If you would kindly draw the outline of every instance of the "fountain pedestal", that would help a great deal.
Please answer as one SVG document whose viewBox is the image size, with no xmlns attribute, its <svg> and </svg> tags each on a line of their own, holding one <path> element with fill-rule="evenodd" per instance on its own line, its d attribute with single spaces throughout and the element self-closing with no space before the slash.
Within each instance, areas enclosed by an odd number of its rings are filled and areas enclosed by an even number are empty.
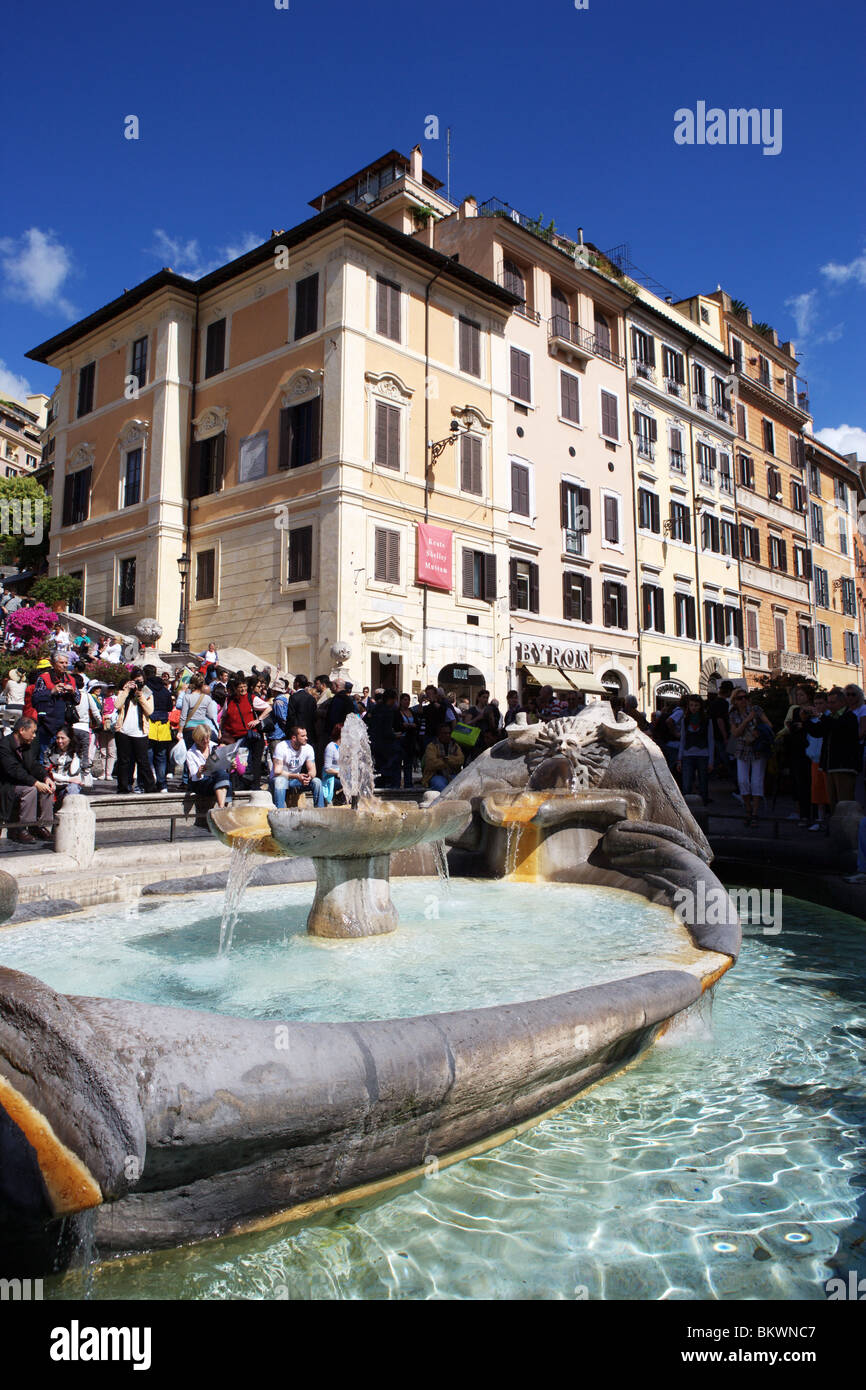
<svg viewBox="0 0 866 1390">
<path fill-rule="evenodd" d="M 317 858 L 313 861 L 317 877 L 316 893 L 307 921 L 307 931 L 314 935 L 331 938 L 364 937 L 390 933 L 398 926 L 398 915 L 390 896 L 390 854 L 344 859 Z"/>
</svg>

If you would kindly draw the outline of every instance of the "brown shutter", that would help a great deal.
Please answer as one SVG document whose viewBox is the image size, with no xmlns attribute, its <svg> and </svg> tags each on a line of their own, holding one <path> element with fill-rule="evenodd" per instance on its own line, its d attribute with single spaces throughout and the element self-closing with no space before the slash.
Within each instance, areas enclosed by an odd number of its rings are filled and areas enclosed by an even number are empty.
<svg viewBox="0 0 866 1390">
<path fill-rule="evenodd" d="M 531 612 L 539 613 L 539 567 L 535 564 L 530 562 L 529 567 L 529 608 Z"/>
<path fill-rule="evenodd" d="M 511 351 L 511 395 L 519 400 L 531 401 L 530 359 L 528 354 L 512 346 Z"/>
<path fill-rule="evenodd" d="M 475 552 L 469 549 L 462 549 L 462 591 L 464 597 L 481 597 L 475 593 L 474 564 Z"/>
<path fill-rule="evenodd" d="M 279 421 L 278 469 L 288 469 L 290 461 L 291 439 L 291 412 L 288 407 L 280 410 Z"/>
<path fill-rule="evenodd" d="M 603 603 L 602 612 L 602 618 L 604 627 L 608 628 L 613 626 L 613 619 L 611 597 L 612 599 L 612 586 L 610 581 L 603 581 L 602 590 Z"/>
<path fill-rule="evenodd" d="M 517 563 L 516 559 L 511 559 L 509 563 L 509 570 L 510 606 L 512 610 L 516 610 L 518 606 Z"/>
<path fill-rule="evenodd" d="M 648 436 L 651 442 L 655 443 L 657 440 L 657 423 L 655 419 L 651 417 L 647 417 L 648 425 Z"/>
<path fill-rule="evenodd" d="M 590 575 L 584 575 L 582 581 L 583 613 L 583 621 L 586 623 L 592 623 L 592 585 Z"/>
<path fill-rule="evenodd" d="M 571 620 L 573 616 L 572 607 L 572 585 L 574 577 L 570 572 L 563 572 L 563 617 L 567 620 Z"/>
<path fill-rule="evenodd" d="M 379 582 L 385 582 L 387 577 L 387 532 L 380 528 L 376 528 L 374 534 L 374 579 Z"/>
<path fill-rule="evenodd" d="M 613 439 L 618 439 L 619 435 L 618 422 L 618 402 L 616 396 L 603 390 L 601 396 L 602 418 L 602 434 Z"/>
<path fill-rule="evenodd" d="M 497 567 L 495 554 L 488 553 L 484 555 L 483 566 L 483 583 L 484 587 L 483 598 L 489 601 L 495 601 L 497 594 Z"/>
<path fill-rule="evenodd" d="M 400 583 L 400 536 L 398 532 L 389 532 L 388 553 L 389 582 L 396 584 Z"/>
<path fill-rule="evenodd" d="M 591 496 L 590 489 L 585 487 L 578 487 L 578 502 L 579 506 L 585 509 L 585 531 L 588 535 L 591 529 Z"/>
<path fill-rule="evenodd" d="M 579 396 L 579 384 L 577 378 L 570 373 L 561 370 L 560 376 L 561 384 L 561 412 L 564 418 L 575 423 L 580 423 Z"/>
<path fill-rule="evenodd" d="M 481 441 L 478 437 L 464 434 L 461 439 L 461 490 L 477 495 L 482 495 L 481 445 Z"/>
<path fill-rule="evenodd" d="M 569 485 L 564 481 L 560 481 L 560 520 L 562 529 L 567 529 L 568 525 L 568 493 Z"/>
</svg>

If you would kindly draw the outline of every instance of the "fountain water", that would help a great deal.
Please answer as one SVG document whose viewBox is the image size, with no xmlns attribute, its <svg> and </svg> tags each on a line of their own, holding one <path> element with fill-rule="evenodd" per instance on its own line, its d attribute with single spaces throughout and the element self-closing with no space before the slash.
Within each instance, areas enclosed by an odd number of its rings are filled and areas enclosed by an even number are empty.
<svg viewBox="0 0 866 1390">
<path fill-rule="evenodd" d="M 344 722 L 340 745 L 340 778 L 347 802 L 355 807 L 361 801 L 368 802 L 374 799 L 374 770 L 371 750 L 365 725 L 358 715 L 349 713 Z"/>
<path fill-rule="evenodd" d="M 238 918 L 242 897 L 257 867 L 255 853 L 257 846 L 257 836 L 239 833 L 232 844 L 231 859 L 220 926 L 218 955 L 228 955 L 231 948 L 234 930 Z"/>
</svg>

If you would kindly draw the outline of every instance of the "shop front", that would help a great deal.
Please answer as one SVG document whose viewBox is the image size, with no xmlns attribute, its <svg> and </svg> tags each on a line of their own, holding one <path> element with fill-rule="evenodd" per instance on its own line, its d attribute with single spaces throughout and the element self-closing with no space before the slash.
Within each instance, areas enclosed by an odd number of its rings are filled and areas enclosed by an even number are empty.
<svg viewBox="0 0 866 1390">
<path fill-rule="evenodd" d="M 570 703 L 580 703 L 582 698 L 601 698 L 609 695 L 609 689 L 592 672 L 591 651 L 588 645 L 555 643 L 541 639 L 535 640 L 518 639 L 514 644 L 515 667 L 518 691 L 524 704 L 545 685 L 550 685 L 557 697 Z"/>
</svg>

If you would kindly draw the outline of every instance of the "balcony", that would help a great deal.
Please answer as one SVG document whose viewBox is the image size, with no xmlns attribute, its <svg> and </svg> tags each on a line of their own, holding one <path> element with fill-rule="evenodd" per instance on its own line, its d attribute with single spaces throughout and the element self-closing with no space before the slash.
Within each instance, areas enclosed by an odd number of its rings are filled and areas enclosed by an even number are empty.
<svg viewBox="0 0 866 1390">
<path fill-rule="evenodd" d="M 654 367 L 647 363 L 639 360 L 632 363 L 632 376 L 649 382 L 655 385 L 656 379 L 656 375 Z"/>
<path fill-rule="evenodd" d="M 768 660 L 767 655 L 757 648 L 745 647 L 745 665 L 753 669 L 764 670 L 768 670 Z"/>
<path fill-rule="evenodd" d="M 665 389 L 667 393 L 678 398 L 683 398 L 685 395 L 685 387 L 684 383 L 677 380 L 675 378 L 665 377 L 664 381 Z"/>
<path fill-rule="evenodd" d="M 695 393 L 693 399 L 693 403 L 697 409 L 707 413 L 710 411 L 710 404 L 709 399 L 706 395 Z"/>
<path fill-rule="evenodd" d="M 599 351 L 595 335 L 563 315 L 556 315 L 549 320 L 548 333 L 550 350 L 554 353 L 561 352 L 580 361 L 588 361 Z"/>
<path fill-rule="evenodd" d="M 719 488 L 721 492 L 732 495 L 734 490 L 732 474 L 728 473 L 720 472 L 719 477 Z"/>
<path fill-rule="evenodd" d="M 669 454 L 670 465 L 671 471 L 684 474 L 686 470 L 685 455 L 683 451 L 671 450 Z"/>
<path fill-rule="evenodd" d="M 636 439 L 636 444 L 638 456 L 649 461 L 654 461 L 655 457 L 655 446 L 654 442 L 640 435 Z"/>
<path fill-rule="evenodd" d="M 743 360 L 734 361 L 734 367 L 738 376 L 750 384 L 758 386 L 778 399 L 786 402 L 788 406 L 808 416 L 810 409 L 810 403 L 808 383 L 805 379 L 799 378 L 794 381 L 789 381 L 785 378 L 778 378 L 774 382 L 772 373 L 758 372 L 753 375 L 749 373 Z"/>
<path fill-rule="evenodd" d="M 713 413 L 716 419 L 718 419 L 729 425 L 732 425 L 732 413 L 722 402 L 713 401 Z"/>
<path fill-rule="evenodd" d="M 702 463 L 700 465 L 700 482 L 705 485 L 711 487 L 715 487 L 715 468 L 710 464 Z"/>
<path fill-rule="evenodd" d="M 781 650 L 769 652 L 767 657 L 769 669 L 772 673 L 788 674 L 800 677 L 813 677 L 817 674 L 815 661 L 807 655 Z"/>
</svg>

